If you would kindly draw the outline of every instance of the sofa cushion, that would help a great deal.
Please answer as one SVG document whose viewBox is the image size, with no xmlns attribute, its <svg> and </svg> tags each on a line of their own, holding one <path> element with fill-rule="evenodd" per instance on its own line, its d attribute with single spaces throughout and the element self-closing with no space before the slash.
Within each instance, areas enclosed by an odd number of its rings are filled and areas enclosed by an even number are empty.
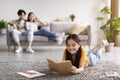
<svg viewBox="0 0 120 80">
<path fill-rule="evenodd" d="M 86 40 L 88 40 L 88 35 L 79 35 L 79 37 L 81 41 Z M 66 41 L 66 39 L 68 36 L 69 35 L 65 35 L 63 38 L 63 41 Z"/>
<path fill-rule="evenodd" d="M 54 32 L 65 32 L 66 33 L 68 29 L 72 27 L 72 26 L 76 24 L 75 22 L 52 22 L 50 26 L 50 30 Z"/>
<path fill-rule="evenodd" d="M 34 36 L 33 41 L 48 41 L 49 43 L 49 39 L 47 37 L 41 36 Z M 20 40 L 23 41 L 27 41 L 27 36 L 20 36 Z"/>
<path fill-rule="evenodd" d="M 73 25 L 70 29 L 68 29 L 67 33 L 70 34 L 86 34 L 87 33 L 86 30 L 87 26 L 83 26 L 79 24 L 77 24 Z"/>
<path fill-rule="evenodd" d="M 20 40 L 22 41 L 27 40 L 27 37 L 25 36 L 20 36 Z"/>
<path fill-rule="evenodd" d="M 34 36 L 34 39 L 32 40 L 37 41 L 48 41 L 50 40 L 46 37 L 42 36 Z"/>
</svg>

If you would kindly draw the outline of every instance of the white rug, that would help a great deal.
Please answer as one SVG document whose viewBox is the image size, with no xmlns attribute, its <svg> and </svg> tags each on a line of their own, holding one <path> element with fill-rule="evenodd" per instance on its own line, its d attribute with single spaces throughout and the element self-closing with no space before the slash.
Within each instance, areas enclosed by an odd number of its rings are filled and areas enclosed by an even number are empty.
<svg viewBox="0 0 120 80">
<path fill-rule="evenodd" d="M 105 76 L 105 72 L 114 71 L 120 74 L 120 66 L 107 61 L 102 61 L 98 64 L 96 66 L 92 67 L 85 68 L 85 71 L 78 74 L 71 74 L 64 76 L 59 75 L 55 73 L 54 73 L 48 69 L 47 64 L 47 62 L 33 61 L 28 62 L 22 61 L 15 61 L 11 62 L 0 62 L 0 80 L 120 80 L 118 77 L 109 77 Z M 45 76 L 32 79 L 29 79 L 15 73 L 18 72 L 24 72 L 29 70 L 33 70 L 43 73 L 47 74 Z M 102 77 L 103 76 L 105 77 Z"/>
</svg>

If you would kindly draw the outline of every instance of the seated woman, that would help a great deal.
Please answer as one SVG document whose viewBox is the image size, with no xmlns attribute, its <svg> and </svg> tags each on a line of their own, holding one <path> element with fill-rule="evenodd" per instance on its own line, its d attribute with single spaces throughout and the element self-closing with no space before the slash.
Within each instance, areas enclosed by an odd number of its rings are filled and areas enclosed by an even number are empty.
<svg viewBox="0 0 120 80">
<path fill-rule="evenodd" d="M 79 39 L 78 35 L 74 34 L 72 34 L 68 36 L 66 40 L 66 49 L 64 50 L 63 59 L 61 60 L 65 61 L 66 60 L 70 60 L 73 66 L 68 69 L 69 72 L 72 73 L 79 73 L 83 71 L 84 71 L 84 67 L 93 66 L 95 65 L 100 61 L 102 52 L 101 48 L 107 44 L 104 40 L 98 45 L 96 46 L 87 53 L 86 52 L 86 51 L 82 46 L 80 43 L 80 39 Z M 50 69 L 53 70 L 54 70 L 52 66 L 53 65 L 49 65 L 48 63 Z"/>
<path fill-rule="evenodd" d="M 27 21 L 26 24 L 26 29 L 29 30 L 33 30 L 34 31 L 34 35 L 40 36 L 44 36 L 48 37 L 50 41 L 57 41 L 59 45 L 63 42 L 63 39 L 62 39 L 65 34 L 64 32 L 62 33 L 56 33 L 48 30 L 47 26 L 49 26 L 49 25 L 47 22 L 46 24 L 39 20 L 37 19 L 39 18 L 36 18 L 34 13 L 32 12 L 31 11 L 28 15 Z M 38 28 L 38 23 L 42 25 L 42 26 L 39 30 Z M 45 27 L 46 25 L 46 29 Z"/>
</svg>

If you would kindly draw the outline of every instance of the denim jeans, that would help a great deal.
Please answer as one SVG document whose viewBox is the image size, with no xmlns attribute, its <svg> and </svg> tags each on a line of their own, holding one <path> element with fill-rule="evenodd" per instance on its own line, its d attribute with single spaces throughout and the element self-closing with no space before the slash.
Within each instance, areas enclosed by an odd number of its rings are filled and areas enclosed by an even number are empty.
<svg viewBox="0 0 120 80">
<path fill-rule="evenodd" d="M 41 29 L 38 31 L 34 32 L 34 35 L 37 36 L 44 36 L 48 37 L 50 41 L 56 41 L 56 33 L 45 29 Z"/>
<path fill-rule="evenodd" d="M 87 55 L 89 59 L 90 63 L 89 62 L 89 66 L 93 66 L 97 64 L 100 60 L 102 52 L 101 48 L 100 50 L 99 48 L 98 50 L 94 52 L 93 50 L 90 50 Z"/>
<path fill-rule="evenodd" d="M 25 36 L 27 36 L 27 40 L 30 42 L 33 41 L 33 31 L 31 30 L 24 31 L 26 30 L 21 30 L 13 29 L 12 31 L 12 35 L 15 42 L 19 42 L 20 40 L 20 35 Z"/>
</svg>

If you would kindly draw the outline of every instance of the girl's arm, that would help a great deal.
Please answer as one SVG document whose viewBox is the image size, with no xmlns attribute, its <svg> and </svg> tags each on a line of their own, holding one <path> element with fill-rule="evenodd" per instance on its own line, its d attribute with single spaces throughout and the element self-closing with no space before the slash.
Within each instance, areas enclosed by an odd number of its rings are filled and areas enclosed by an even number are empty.
<svg viewBox="0 0 120 80">
<path fill-rule="evenodd" d="M 79 65 L 79 68 L 74 68 L 73 66 L 73 71 L 70 72 L 74 73 L 79 73 L 83 71 L 84 71 L 85 62 L 86 58 L 86 52 L 83 48 L 82 50 L 82 53 Z"/>
<path fill-rule="evenodd" d="M 86 56 L 86 51 L 83 47 L 82 49 L 82 55 L 80 60 L 79 67 L 80 68 L 76 69 L 76 73 L 81 73 L 79 72 L 84 71 L 84 67 L 86 66 L 86 62 L 85 64 L 86 60 L 88 63 L 87 54 Z"/>
<path fill-rule="evenodd" d="M 81 67 L 77 68 L 74 66 L 73 66 L 68 70 L 72 73 L 79 73 L 83 71 L 84 71 L 84 62 L 82 62 L 81 61 L 80 66 Z"/>
<path fill-rule="evenodd" d="M 79 73 L 83 71 L 84 71 L 84 62 L 81 62 L 78 69 L 77 68 L 75 73 Z"/>
</svg>

